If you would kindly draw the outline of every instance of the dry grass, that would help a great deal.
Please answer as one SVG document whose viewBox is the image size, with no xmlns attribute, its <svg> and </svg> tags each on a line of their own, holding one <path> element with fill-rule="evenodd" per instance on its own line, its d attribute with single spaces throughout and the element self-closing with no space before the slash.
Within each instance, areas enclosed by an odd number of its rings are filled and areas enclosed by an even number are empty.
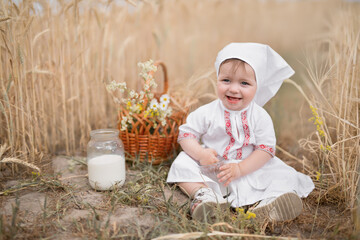
<svg viewBox="0 0 360 240">
<path fill-rule="evenodd" d="M 360 84 L 360 70 L 359 66 L 360 58 L 360 25 L 359 8 L 345 7 L 328 19 L 327 26 L 331 29 L 326 35 L 308 43 L 307 60 L 304 64 L 307 69 L 307 74 L 304 78 L 305 86 L 301 87 L 293 81 L 289 81 L 301 92 L 311 110 L 313 116 L 308 120 L 314 124 L 316 131 L 299 141 L 300 145 L 311 155 L 303 158 L 305 166 L 309 173 L 316 171 L 316 186 L 319 196 L 317 200 L 318 204 L 325 202 L 336 202 L 339 206 L 343 205 L 350 209 L 356 232 L 360 233 L 360 211 L 359 207 L 360 199 L 359 191 L 360 169 L 360 118 L 359 114 L 360 104 L 359 88 Z"/>
<path fill-rule="evenodd" d="M 118 5 L 113 1 L 58 1 L 51 7 L 47 1 L 24 1 L 17 5 L 11 1 L 0 1 L 0 10 L 0 146 L 10 146 L 0 150 L 6 158 L 16 158 L 35 166 L 40 166 L 45 154 L 63 151 L 68 155 L 83 152 L 88 141 L 90 129 L 116 127 L 117 108 L 106 91 L 104 83 L 111 80 L 126 81 L 129 87 L 139 89 L 137 62 L 151 59 L 161 59 L 168 65 L 170 89 L 182 90 L 181 94 L 185 94 L 198 98 L 202 104 L 214 98 L 214 75 L 213 64 L 217 51 L 230 41 L 251 41 L 269 44 L 293 66 L 297 73 L 294 77 L 296 87 L 301 90 L 303 96 L 283 91 L 267 107 L 274 119 L 279 143 L 284 150 L 284 157 L 301 166 L 303 171 L 315 178 L 317 170 L 319 179 L 316 183 L 319 197 L 316 202 L 333 201 L 345 205 L 354 212 L 353 220 L 360 230 L 359 197 L 359 121 L 359 4 L 340 1 L 183 1 L 133 1 L 136 5 Z M 304 108 L 289 115 L 282 115 L 279 105 L 285 95 L 289 95 L 293 102 L 285 109 Z M 312 123 L 305 123 L 311 116 L 308 105 L 313 107 L 313 121 L 318 129 L 314 132 L 308 130 Z M 301 152 L 298 147 L 296 139 L 301 139 L 300 144 L 306 150 Z M 304 46 L 308 46 L 308 52 L 303 56 Z M 17 166 L 12 164 L 12 171 L 16 171 Z M 308 74 L 300 77 L 304 69 Z"/>
<path fill-rule="evenodd" d="M 306 90 L 292 82 L 301 92 L 309 105 L 313 116 L 308 120 L 315 125 L 316 131 L 304 139 L 300 140 L 300 145 L 313 154 L 311 161 L 305 158 L 308 169 L 317 169 L 318 187 L 324 190 L 323 194 L 332 196 L 332 198 L 339 198 L 340 202 L 344 201 L 347 206 L 353 209 L 356 207 L 358 182 L 360 178 L 359 171 L 360 118 L 359 114 L 360 104 L 359 88 L 360 84 L 360 70 L 359 66 L 360 58 L 359 52 L 360 46 L 360 24 L 359 9 L 345 8 L 330 18 L 328 24 L 331 29 L 328 35 L 309 43 L 309 52 L 306 64 L 308 73 L 305 78 Z M 336 193 L 340 193 L 339 197 Z"/>
</svg>

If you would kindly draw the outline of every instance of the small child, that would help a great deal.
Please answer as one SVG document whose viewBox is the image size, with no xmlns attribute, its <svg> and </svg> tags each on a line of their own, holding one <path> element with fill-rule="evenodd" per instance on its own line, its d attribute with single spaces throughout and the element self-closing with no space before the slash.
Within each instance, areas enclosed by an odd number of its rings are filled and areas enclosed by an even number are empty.
<svg viewBox="0 0 360 240">
<path fill-rule="evenodd" d="M 220 205 L 223 209 L 230 204 L 235 208 L 260 203 L 251 210 L 259 217 L 266 217 L 271 220 L 280 221 L 295 219 L 302 212 L 302 202 L 300 197 L 306 197 L 314 189 L 314 185 L 310 177 L 298 172 L 275 156 L 276 139 L 272 121 L 269 114 L 261 107 L 274 96 L 279 89 L 283 81 L 294 74 L 293 69 L 287 64 L 283 58 L 267 45 L 255 43 L 231 43 L 223 48 L 218 54 L 215 63 L 217 75 L 217 93 L 218 99 L 201 107 L 189 114 L 186 123 L 180 126 L 178 141 L 183 150 L 173 162 L 168 175 L 167 182 L 172 183 L 177 183 L 181 190 L 193 199 L 190 210 L 193 219 L 202 220 L 206 217 L 215 215 L 214 208 Z M 211 164 L 217 164 L 218 168 L 217 179 L 201 173 L 200 168 Z"/>
</svg>

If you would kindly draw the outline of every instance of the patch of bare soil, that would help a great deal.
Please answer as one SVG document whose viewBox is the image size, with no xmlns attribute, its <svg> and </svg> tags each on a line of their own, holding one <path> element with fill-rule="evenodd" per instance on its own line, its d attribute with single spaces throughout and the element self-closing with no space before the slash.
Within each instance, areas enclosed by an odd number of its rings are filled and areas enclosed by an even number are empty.
<svg viewBox="0 0 360 240">
<path fill-rule="evenodd" d="M 58 156 L 52 159 L 52 178 L 44 178 L 40 180 L 37 176 L 31 176 L 33 180 L 25 179 L 18 179 L 6 169 L 2 169 L 2 177 L 0 181 L 1 228 L 0 239 L 35 239 L 39 238 L 62 239 L 88 239 L 95 238 L 107 239 L 111 235 L 104 235 L 102 231 L 105 227 L 109 233 L 114 233 L 113 239 L 147 239 L 151 236 L 150 232 L 155 230 L 162 220 L 158 218 L 156 212 L 162 210 L 147 203 L 146 197 L 136 195 L 137 199 L 125 192 L 121 194 L 128 198 L 121 202 L 115 201 L 111 191 L 94 191 L 88 183 L 86 166 L 74 158 L 62 157 Z M 352 226 L 350 213 L 338 204 L 325 201 L 318 201 L 319 192 L 315 190 L 304 202 L 303 213 L 293 221 L 277 223 L 263 222 L 261 226 L 262 232 L 272 236 L 293 237 L 301 239 L 360 239 L 352 234 Z M 159 197 L 158 200 L 163 202 L 172 201 L 184 206 L 188 209 L 188 198 L 180 191 L 171 189 L 164 184 L 163 198 Z M 127 169 L 126 184 L 135 184 L 141 171 Z M 140 184 L 139 189 L 143 189 L 143 184 Z M 137 201 L 143 204 L 136 205 Z"/>
</svg>

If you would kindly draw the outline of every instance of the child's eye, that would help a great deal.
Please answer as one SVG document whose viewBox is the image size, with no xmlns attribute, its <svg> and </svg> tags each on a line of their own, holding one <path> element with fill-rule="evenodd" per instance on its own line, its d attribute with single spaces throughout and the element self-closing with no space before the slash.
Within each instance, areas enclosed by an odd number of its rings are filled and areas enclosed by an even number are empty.
<svg viewBox="0 0 360 240">
<path fill-rule="evenodd" d="M 240 83 L 243 85 L 249 85 L 249 83 L 244 81 Z"/>
<path fill-rule="evenodd" d="M 230 81 L 229 79 L 223 79 L 220 81 L 227 83 L 231 82 Z"/>
</svg>

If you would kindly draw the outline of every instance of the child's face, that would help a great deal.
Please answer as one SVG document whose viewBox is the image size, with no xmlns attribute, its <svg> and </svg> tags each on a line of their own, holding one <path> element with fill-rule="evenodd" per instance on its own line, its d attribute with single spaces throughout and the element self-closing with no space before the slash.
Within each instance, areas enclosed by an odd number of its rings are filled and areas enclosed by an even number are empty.
<svg viewBox="0 0 360 240">
<path fill-rule="evenodd" d="M 222 63 L 219 69 L 218 79 L 217 84 L 217 93 L 219 98 L 227 109 L 237 111 L 241 110 L 247 107 L 250 103 L 254 97 L 256 92 L 257 86 L 256 79 L 254 71 L 250 65 L 240 60 L 232 59 L 233 60 L 228 60 Z"/>
</svg>

